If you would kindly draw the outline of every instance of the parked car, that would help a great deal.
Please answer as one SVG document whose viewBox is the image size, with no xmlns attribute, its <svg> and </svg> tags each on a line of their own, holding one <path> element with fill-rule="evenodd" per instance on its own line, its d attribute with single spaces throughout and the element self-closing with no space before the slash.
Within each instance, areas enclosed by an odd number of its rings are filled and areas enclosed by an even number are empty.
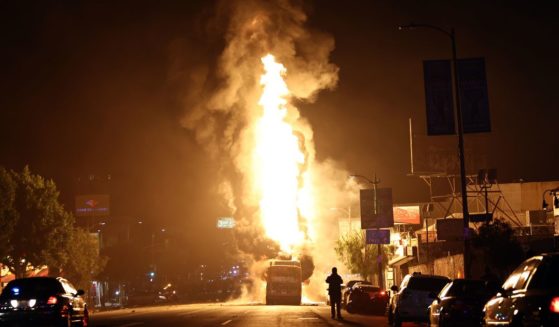
<svg viewBox="0 0 559 327">
<path fill-rule="evenodd" d="M 88 307 L 82 297 L 84 290 L 76 290 L 73 285 L 64 278 L 40 277 L 14 279 L 6 285 L 0 296 L 0 325 L 5 326 L 41 326 L 45 325 L 52 326 L 62 326 L 66 327 L 76 324 L 80 326 L 87 326 L 89 321 Z"/>
<path fill-rule="evenodd" d="M 483 316 L 483 305 L 497 292 L 498 286 L 482 280 L 456 279 L 444 287 L 429 307 L 429 318 L 430 326 L 434 327 L 441 326 L 480 326 Z"/>
<path fill-rule="evenodd" d="M 434 294 L 438 294 L 446 284 L 450 282 L 449 278 L 443 276 L 431 275 L 423 275 L 419 273 L 407 274 L 403 279 L 400 287 L 394 286 L 391 288 L 394 292 L 387 311 L 389 324 L 396 326 L 401 326 L 402 322 L 429 322 L 428 307 L 433 301 Z"/>
<path fill-rule="evenodd" d="M 349 313 L 360 312 L 378 314 L 384 314 L 388 303 L 389 297 L 387 292 L 378 287 L 366 284 L 358 283 L 353 286 L 352 292 L 349 295 L 348 303 L 346 309 Z"/>
<path fill-rule="evenodd" d="M 358 284 L 362 284 L 373 285 L 369 282 L 364 280 L 350 280 L 347 284 L 343 285 L 342 290 L 342 307 L 346 308 L 348 301 L 349 297 L 352 291 L 354 285 Z"/>
<path fill-rule="evenodd" d="M 510 274 L 497 294 L 485 304 L 483 324 L 487 326 L 497 325 L 502 326 L 559 326 L 559 253 L 537 255 L 526 260 Z"/>
</svg>

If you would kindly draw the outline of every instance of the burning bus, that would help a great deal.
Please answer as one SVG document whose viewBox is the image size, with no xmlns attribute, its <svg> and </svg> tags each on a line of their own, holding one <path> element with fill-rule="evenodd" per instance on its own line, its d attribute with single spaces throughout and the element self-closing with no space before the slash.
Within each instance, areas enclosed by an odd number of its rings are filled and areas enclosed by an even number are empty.
<svg viewBox="0 0 559 327">
<path fill-rule="evenodd" d="M 301 305 L 302 289 L 302 271 L 300 262 L 293 260 L 272 260 L 266 272 L 266 304 L 269 305 L 279 304 L 294 305 Z"/>
</svg>

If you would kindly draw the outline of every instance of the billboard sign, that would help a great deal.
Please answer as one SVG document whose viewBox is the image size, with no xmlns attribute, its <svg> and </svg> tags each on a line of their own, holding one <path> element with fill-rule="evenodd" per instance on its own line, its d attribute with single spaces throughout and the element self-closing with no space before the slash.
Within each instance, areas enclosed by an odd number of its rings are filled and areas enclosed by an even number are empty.
<svg viewBox="0 0 559 327">
<path fill-rule="evenodd" d="M 360 190 L 361 229 L 386 228 L 393 227 L 394 223 L 392 197 L 392 188 L 379 188 L 377 189 L 364 189 Z"/>
<path fill-rule="evenodd" d="M 490 213 L 470 213 L 469 216 L 469 221 L 472 222 L 487 222 L 491 221 L 493 217 L 493 213 L 489 212 Z"/>
<path fill-rule="evenodd" d="M 219 217 L 217 221 L 217 228 L 220 229 L 232 229 L 235 227 L 236 223 L 233 217 Z"/>
<path fill-rule="evenodd" d="M 437 239 L 440 240 L 445 240 L 449 241 L 462 240 L 464 239 L 463 234 L 464 226 L 463 219 L 452 219 L 436 219 Z"/>
<path fill-rule="evenodd" d="M 420 219 L 421 215 L 420 214 L 420 205 L 414 205 L 412 206 L 394 206 L 393 211 L 394 219 L 394 223 L 399 224 L 416 224 L 416 225 L 421 223 Z"/>
<path fill-rule="evenodd" d="M 527 221 L 529 225 L 542 225 L 547 224 L 547 214 L 546 210 L 527 210 L 526 213 Z"/>
<path fill-rule="evenodd" d="M 428 135 L 451 135 L 455 134 L 455 122 L 453 104 L 452 86 L 451 65 L 449 60 L 428 60 L 423 62 L 424 72 L 425 95 L 427 114 L 427 127 Z"/>
<path fill-rule="evenodd" d="M 79 195 L 75 197 L 75 213 L 77 217 L 102 217 L 110 215 L 110 200 L 109 195 L 105 194 L 93 194 L 89 195 Z"/>
<path fill-rule="evenodd" d="M 386 229 L 367 229 L 366 232 L 366 244 L 390 244 L 390 230 Z"/>
</svg>

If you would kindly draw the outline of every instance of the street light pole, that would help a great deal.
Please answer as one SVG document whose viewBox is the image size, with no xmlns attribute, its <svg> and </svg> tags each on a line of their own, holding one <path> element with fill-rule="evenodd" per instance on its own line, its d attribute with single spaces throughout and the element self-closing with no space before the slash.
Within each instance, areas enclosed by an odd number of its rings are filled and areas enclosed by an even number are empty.
<svg viewBox="0 0 559 327">
<path fill-rule="evenodd" d="M 376 261 L 377 259 L 379 282 L 379 286 L 382 290 L 384 287 L 384 278 L 382 261 L 382 246 L 379 242 L 377 245 L 377 256 Z M 381 182 L 377 178 L 375 173 L 373 181 L 366 177 L 362 175 L 352 175 L 349 177 L 358 177 L 363 179 L 369 183 L 373 185 L 374 195 L 374 207 L 373 209 L 375 214 L 377 214 L 378 207 L 377 204 L 377 185 Z M 381 230 L 378 227 L 377 230 Z M 365 250 L 367 245 L 365 244 Z"/>
<path fill-rule="evenodd" d="M 552 189 L 548 189 L 543 192 L 542 197 L 542 209 L 545 211 L 547 211 L 547 207 L 548 205 L 546 201 L 545 200 L 545 195 L 548 191 L 550 195 L 554 195 L 554 201 L 555 202 L 556 197 L 556 193 L 558 193 L 559 191 L 559 187 Z M 555 203 L 554 203 L 554 207 L 555 207 Z"/>
<path fill-rule="evenodd" d="M 464 142 L 462 116 L 460 101 L 459 82 L 457 70 L 457 60 L 456 41 L 454 28 L 452 28 L 448 31 L 437 26 L 426 24 L 411 24 L 399 26 L 399 30 L 418 28 L 427 28 L 435 30 L 448 36 L 451 40 L 452 52 L 453 89 L 455 102 L 455 120 L 457 124 L 458 132 L 458 146 L 460 171 L 461 191 L 463 214 L 463 224 L 464 252 L 463 256 L 464 262 L 464 278 L 471 278 L 471 255 L 469 235 L 469 215 L 467 195 L 466 174 L 465 169 L 464 146 Z"/>
</svg>

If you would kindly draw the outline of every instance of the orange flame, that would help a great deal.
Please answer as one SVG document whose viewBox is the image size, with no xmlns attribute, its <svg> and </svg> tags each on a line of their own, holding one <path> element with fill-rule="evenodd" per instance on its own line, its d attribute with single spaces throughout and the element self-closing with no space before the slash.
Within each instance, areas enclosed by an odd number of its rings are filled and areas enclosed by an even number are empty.
<svg viewBox="0 0 559 327">
<path fill-rule="evenodd" d="M 260 216 L 267 236 L 279 243 L 281 250 L 289 254 L 293 254 L 293 248 L 304 241 L 305 236 L 300 227 L 299 220 L 301 213 L 309 213 L 308 204 L 312 199 L 311 193 L 305 185 L 305 181 L 308 177 L 303 170 L 302 166 L 305 162 L 305 156 L 293 128 L 286 120 L 288 113 L 287 106 L 290 94 L 283 77 L 287 72 L 284 66 L 276 61 L 273 55 L 269 54 L 261 59 L 265 69 L 260 81 L 263 89 L 259 104 L 262 108 L 262 115 L 256 124 L 256 143 L 253 155 L 253 169 L 255 176 L 255 187 L 260 195 Z"/>
</svg>

